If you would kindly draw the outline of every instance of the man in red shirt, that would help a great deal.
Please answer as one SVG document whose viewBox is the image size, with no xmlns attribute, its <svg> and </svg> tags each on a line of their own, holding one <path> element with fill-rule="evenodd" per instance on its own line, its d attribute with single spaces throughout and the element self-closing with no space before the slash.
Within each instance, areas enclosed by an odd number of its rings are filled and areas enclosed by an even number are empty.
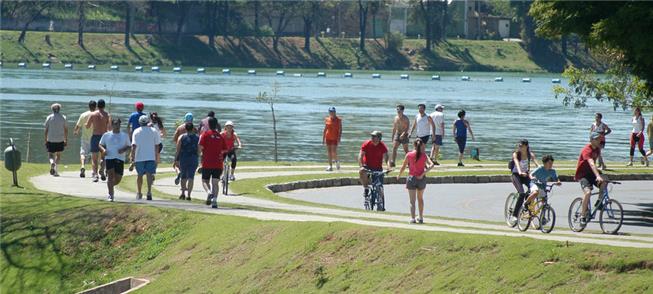
<svg viewBox="0 0 653 294">
<path fill-rule="evenodd" d="M 201 154 L 202 182 L 204 188 L 208 195 L 206 202 L 207 205 L 211 204 L 212 208 L 217 208 L 218 182 L 222 173 L 223 167 L 223 155 L 228 151 L 226 143 L 224 139 L 217 130 L 218 126 L 217 118 L 211 117 L 208 120 L 208 130 L 202 133 L 199 140 L 199 146 Z"/>
<path fill-rule="evenodd" d="M 385 144 L 381 142 L 382 138 L 382 133 L 379 131 L 373 131 L 371 134 L 371 139 L 364 142 L 361 147 L 358 158 L 360 170 L 359 171 L 360 181 L 364 188 L 364 197 L 367 204 L 369 200 L 369 182 L 367 174 L 367 170 L 378 171 L 383 171 L 383 162 L 385 162 L 388 170 L 390 170 L 389 161 L 388 150 Z"/>
<path fill-rule="evenodd" d="M 600 155 L 601 149 L 601 134 L 595 132 L 590 135 L 590 143 L 583 148 L 579 157 L 574 180 L 579 181 L 584 194 L 582 205 L 583 222 L 587 222 L 587 212 L 590 201 L 591 192 L 594 186 L 599 187 L 600 195 L 602 194 L 607 184 L 606 179 L 600 174 L 596 165 L 596 160 Z"/>
</svg>

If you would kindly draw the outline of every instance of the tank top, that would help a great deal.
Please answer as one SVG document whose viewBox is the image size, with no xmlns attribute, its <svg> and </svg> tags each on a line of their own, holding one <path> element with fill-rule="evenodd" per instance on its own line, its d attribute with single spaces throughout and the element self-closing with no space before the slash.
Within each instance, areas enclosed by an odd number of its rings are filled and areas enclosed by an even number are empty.
<svg viewBox="0 0 653 294">
<path fill-rule="evenodd" d="M 459 119 L 455 121 L 456 133 L 456 137 L 466 137 L 467 135 L 467 128 L 464 122 L 464 120 L 460 119 Z"/>
<path fill-rule="evenodd" d="M 633 133 L 637 134 L 638 133 L 643 132 L 644 120 L 642 116 L 638 116 L 640 117 L 633 117 L 632 122 L 633 127 L 632 132 Z"/>
<path fill-rule="evenodd" d="M 411 151 L 406 155 L 408 163 L 409 171 L 409 175 L 412 176 L 418 176 L 422 174 L 424 172 L 426 163 L 426 154 L 422 153 L 419 159 L 416 158 L 417 152 L 415 151 Z"/>
<path fill-rule="evenodd" d="M 595 123 L 593 123 L 593 131 L 598 133 L 602 135 L 604 135 L 606 131 L 606 127 L 605 123 L 601 122 L 598 126 L 595 121 Z"/>
<path fill-rule="evenodd" d="M 191 134 L 187 134 L 182 137 L 181 142 L 180 156 L 180 160 L 183 160 L 197 158 L 198 146 L 199 138 L 196 134 L 192 133 Z"/>
<path fill-rule="evenodd" d="M 234 147 L 235 140 L 236 136 L 235 132 L 229 137 L 227 136 L 227 132 L 225 131 L 224 130 L 221 134 L 225 141 L 226 146 L 229 151 L 233 149 Z"/>
<path fill-rule="evenodd" d="M 333 120 L 331 117 L 327 117 L 326 119 L 325 117 L 325 122 L 326 130 L 325 139 L 330 140 L 338 140 L 341 132 L 340 127 L 341 126 L 340 119 L 339 117 L 335 117 Z"/>
<path fill-rule="evenodd" d="M 416 116 L 416 132 L 418 137 L 422 137 L 429 136 L 430 134 L 430 127 L 428 119 L 429 119 L 429 115 L 425 114 L 422 116 L 418 113 Z"/>
</svg>

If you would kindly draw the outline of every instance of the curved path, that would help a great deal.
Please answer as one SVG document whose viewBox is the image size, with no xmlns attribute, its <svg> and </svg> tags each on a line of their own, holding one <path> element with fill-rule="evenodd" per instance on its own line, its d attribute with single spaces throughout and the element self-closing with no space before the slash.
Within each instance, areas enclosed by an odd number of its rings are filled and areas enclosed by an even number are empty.
<svg viewBox="0 0 653 294">
<path fill-rule="evenodd" d="M 544 234 L 537 232 L 530 232 L 522 233 L 518 231 L 501 225 L 487 224 L 457 220 L 448 220 L 437 218 L 425 218 L 426 225 L 408 225 L 406 216 L 344 209 L 318 207 L 305 205 L 289 204 L 246 196 L 219 196 L 219 203 L 228 203 L 247 206 L 253 208 L 224 208 L 212 209 L 205 205 L 177 200 L 158 199 L 155 192 L 153 201 L 136 200 L 134 193 L 117 190 L 115 197 L 116 202 L 135 204 L 143 204 L 159 207 L 181 209 L 190 211 L 247 217 L 263 220 L 340 222 L 381 227 L 408 229 L 426 231 L 433 231 L 500 236 L 523 237 L 538 239 L 606 245 L 624 247 L 653 248 L 653 237 L 649 236 L 612 235 L 594 234 L 590 233 L 578 234 L 560 230 L 550 234 Z M 106 199 L 106 185 L 102 183 L 93 183 L 89 178 L 80 179 L 77 172 L 63 172 L 61 177 L 54 177 L 47 175 L 36 176 L 30 179 L 36 188 L 47 191 L 80 197 L 102 200 Z M 323 174 L 319 171 L 270 171 L 244 172 L 238 172 L 238 179 L 275 176 L 307 174 Z M 178 194 L 179 188 L 174 185 L 173 178 L 160 175 L 155 184 L 155 190 L 174 195 Z M 201 199 L 205 195 L 202 190 L 197 177 L 194 192 L 196 198 Z M 257 210 L 256 208 L 271 209 L 275 212 Z M 171 171 L 171 169 L 164 169 L 159 172 Z M 266 167 L 261 167 L 257 170 L 266 170 Z M 134 175 L 127 172 L 126 176 Z"/>
</svg>

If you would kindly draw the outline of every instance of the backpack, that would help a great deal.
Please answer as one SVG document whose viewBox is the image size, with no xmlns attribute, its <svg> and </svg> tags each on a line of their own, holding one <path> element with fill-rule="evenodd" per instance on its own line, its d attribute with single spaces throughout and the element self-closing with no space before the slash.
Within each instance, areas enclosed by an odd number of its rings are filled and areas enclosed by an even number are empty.
<svg viewBox="0 0 653 294">
<path fill-rule="evenodd" d="M 512 158 L 509 160 L 508 167 L 511 172 L 514 168 L 515 167 L 514 160 Z M 527 151 L 528 165 L 530 166 L 531 155 L 530 148 L 528 148 Z M 521 160 L 520 155 L 520 153 L 518 153 L 518 160 Z"/>
</svg>

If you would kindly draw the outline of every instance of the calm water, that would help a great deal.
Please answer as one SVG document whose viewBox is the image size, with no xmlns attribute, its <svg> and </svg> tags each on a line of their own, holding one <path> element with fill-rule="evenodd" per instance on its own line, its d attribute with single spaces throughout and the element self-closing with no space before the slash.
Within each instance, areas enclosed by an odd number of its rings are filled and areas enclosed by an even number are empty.
<svg viewBox="0 0 653 294">
<path fill-rule="evenodd" d="M 416 113 L 416 104 L 426 103 L 430 113 L 437 102 L 445 104 L 446 134 L 444 152 L 445 159 L 454 159 L 457 151 L 451 136 L 451 125 L 458 109 L 465 108 L 477 140 L 467 145 L 480 148 L 482 159 L 507 159 L 518 138 L 527 137 L 537 154 L 552 153 L 557 159 L 576 159 L 580 148 L 586 143 L 594 111 L 604 112 L 604 119 L 613 129 L 606 151 L 608 160 L 625 160 L 628 154 L 628 135 L 630 131 L 630 112 L 614 111 L 610 105 L 594 103 L 584 109 L 565 108 L 553 97 L 551 79 L 558 75 L 530 75 L 532 83 L 521 83 L 524 74 L 494 73 L 464 73 L 472 77 L 472 81 L 466 82 L 460 80 L 461 73 L 444 73 L 441 81 L 431 81 L 429 76 L 412 75 L 410 80 L 399 80 L 399 74 L 384 74 L 382 79 L 371 79 L 371 72 L 357 72 L 352 80 L 330 74 L 328 78 L 301 77 L 277 77 L 272 74 L 253 76 L 235 73 L 228 77 L 220 74 L 168 73 L 146 73 L 1 69 L 0 122 L 0 140 L 5 147 L 9 137 L 15 138 L 24 155 L 30 135 L 29 162 L 46 162 L 46 155 L 43 145 L 43 123 L 52 102 L 63 104 L 62 112 L 68 117 L 70 131 L 69 146 L 64 155 L 64 162 L 71 163 L 78 161 L 79 138 L 72 138 L 72 130 L 79 114 L 86 110 L 88 100 L 103 98 L 109 102 L 108 94 L 112 93 L 110 112 L 126 121 L 136 101 L 144 101 L 147 111 L 157 111 L 162 118 L 169 133 L 165 141 L 164 158 L 172 159 L 171 137 L 175 123 L 187 112 L 194 112 L 196 119 L 204 117 L 209 110 L 214 110 L 220 121 L 233 120 L 245 146 L 240 155 L 245 160 L 273 160 L 273 138 L 269 105 L 257 103 L 255 97 L 259 91 L 269 91 L 274 80 L 280 84 L 280 98 L 276 105 L 280 143 L 279 160 L 326 160 L 321 140 L 324 117 L 329 106 L 335 106 L 344 123 L 343 143 L 339 150 L 343 161 L 354 161 L 361 142 L 368 138 L 367 133 L 375 128 L 384 131 L 386 142 L 390 137 L 395 104 L 402 103 L 407 107 L 406 114 L 412 119 Z M 504 76 L 504 82 L 494 82 L 494 76 Z"/>
</svg>

